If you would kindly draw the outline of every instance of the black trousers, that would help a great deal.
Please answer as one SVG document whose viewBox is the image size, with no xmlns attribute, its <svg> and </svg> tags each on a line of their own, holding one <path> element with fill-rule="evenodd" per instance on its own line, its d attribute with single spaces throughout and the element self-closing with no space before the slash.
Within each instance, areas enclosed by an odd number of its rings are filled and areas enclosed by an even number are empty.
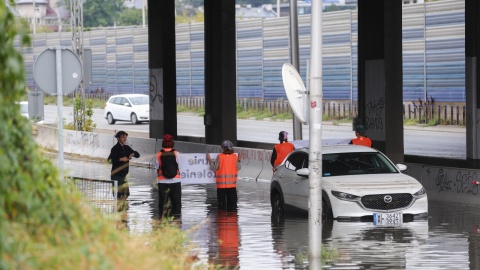
<svg viewBox="0 0 480 270">
<path fill-rule="evenodd" d="M 130 195 L 128 183 L 125 179 L 125 176 L 113 175 L 111 176 L 111 180 L 115 180 L 118 182 L 118 186 L 117 199 L 121 199 L 126 200 L 129 196 Z"/>
<path fill-rule="evenodd" d="M 177 216 L 181 215 L 181 183 L 172 183 L 168 184 L 158 183 L 159 205 L 159 217 L 168 216 Z M 170 208 L 168 202 L 168 201 L 170 201 Z"/>
<path fill-rule="evenodd" d="M 237 200 L 238 200 L 237 196 L 237 192 L 236 188 L 217 188 L 217 192 L 218 210 L 236 211 L 237 209 Z"/>
</svg>

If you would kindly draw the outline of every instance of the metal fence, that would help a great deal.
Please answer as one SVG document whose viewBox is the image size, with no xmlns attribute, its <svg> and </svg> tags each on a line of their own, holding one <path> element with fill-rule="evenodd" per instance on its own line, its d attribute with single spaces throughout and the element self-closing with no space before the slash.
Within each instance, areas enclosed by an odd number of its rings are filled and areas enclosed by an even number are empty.
<svg viewBox="0 0 480 270">
<path fill-rule="evenodd" d="M 99 210 L 101 214 L 105 217 L 110 217 L 117 212 L 117 200 L 118 182 L 110 180 L 98 180 L 94 179 L 82 178 L 75 177 L 70 179 L 75 187 L 85 196 L 85 203 L 89 204 Z"/>
<path fill-rule="evenodd" d="M 427 124 L 433 120 L 438 124 L 449 125 L 466 125 L 466 107 L 463 102 L 461 105 L 443 104 L 434 105 L 430 104 L 403 103 L 403 118 L 406 120 L 414 120 L 418 122 Z M 250 99 L 245 98 L 236 100 L 238 105 L 243 111 L 253 111 L 266 112 L 274 115 L 278 114 L 293 113 L 288 101 L 284 99 L 273 100 L 255 99 Z M 326 118 L 333 119 L 338 119 L 345 118 L 352 119 L 357 116 L 358 111 L 357 104 L 346 101 L 325 101 L 323 104 L 323 114 Z M 205 107 L 205 101 L 204 97 L 177 97 L 176 101 L 177 105 L 192 109 L 200 109 Z M 106 101 L 112 95 L 104 93 L 86 93 L 85 96 L 88 99 L 98 99 Z M 72 93 L 69 97 L 73 97 Z"/>
<path fill-rule="evenodd" d="M 429 104 L 406 103 L 403 106 L 403 118 L 406 120 L 414 120 L 419 123 L 423 123 L 427 124 L 433 120 L 438 124 L 451 125 L 466 125 L 466 105 Z M 249 99 L 238 99 L 237 104 L 245 111 L 252 111 L 267 112 L 273 114 L 293 113 L 287 100 L 281 99 L 277 100 Z M 325 101 L 323 104 L 323 114 L 326 118 L 333 119 L 341 119 L 345 118 L 352 119 L 357 116 L 358 110 L 356 103 L 344 102 Z M 204 108 L 205 102 L 203 97 L 181 97 L 177 99 L 177 105 L 193 109 L 197 109 Z"/>
</svg>

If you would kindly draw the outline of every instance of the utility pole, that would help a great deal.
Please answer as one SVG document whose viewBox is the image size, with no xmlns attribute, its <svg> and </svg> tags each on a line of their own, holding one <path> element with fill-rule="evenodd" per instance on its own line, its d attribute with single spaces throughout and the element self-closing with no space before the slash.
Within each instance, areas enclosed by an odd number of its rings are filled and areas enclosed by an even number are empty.
<svg viewBox="0 0 480 270">
<path fill-rule="evenodd" d="M 33 0 L 33 21 L 32 19 L 33 25 L 33 33 L 35 36 L 36 32 L 36 5 L 35 0 Z"/>
<path fill-rule="evenodd" d="M 310 102 L 309 149 L 309 246 L 309 269 L 314 270 L 321 270 L 322 219 L 322 122 L 322 105 L 323 101 L 322 78 L 322 12 L 323 6 L 321 0 L 313 0 L 312 3 L 311 50 L 311 65 L 309 73 L 310 83 Z"/>
<path fill-rule="evenodd" d="M 297 4 L 297 0 L 290 0 L 290 52 L 292 64 L 299 73 L 300 69 L 299 52 L 298 27 L 298 19 Z M 293 122 L 293 130 L 294 140 L 303 140 L 302 131 L 302 123 L 294 116 L 292 120 Z"/>
<path fill-rule="evenodd" d="M 70 0 L 71 12 L 71 19 L 72 41 L 72 49 L 77 55 L 80 60 L 83 70 L 84 57 L 83 29 L 83 0 Z M 85 123 L 85 101 L 84 84 L 83 78 L 78 88 L 75 92 L 75 97 L 76 99 L 80 94 L 81 98 L 81 107 L 77 109 L 74 102 L 73 110 L 74 124 L 75 130 L 80 130 L 84 127 Z M 59 119 L 59 121 L 63 121 L 63 119 Z M 84 73 L 82 69 L 82 74 Z"/>
</svg>

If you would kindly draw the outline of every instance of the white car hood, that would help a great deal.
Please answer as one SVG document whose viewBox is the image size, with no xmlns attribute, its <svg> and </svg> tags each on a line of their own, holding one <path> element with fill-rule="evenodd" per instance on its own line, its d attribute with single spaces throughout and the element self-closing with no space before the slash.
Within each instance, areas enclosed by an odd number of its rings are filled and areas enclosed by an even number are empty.
<svg viewBox="0 0 480 270">
<path fill-rule="evenodd" d="M 328 190 L 332 190 L 349 193 L 354 195 L 361 196 L 369 194 L 402 193 L 409 193 L 413 194 L 422 188 L 422 185 L 415 179 L 407 175 L 400 173 L 394 173 L 390 174 L 382 174 L 360 175 L 337 176 L 331 177 L 322 177 L 322 188 Z"/>
</svg>

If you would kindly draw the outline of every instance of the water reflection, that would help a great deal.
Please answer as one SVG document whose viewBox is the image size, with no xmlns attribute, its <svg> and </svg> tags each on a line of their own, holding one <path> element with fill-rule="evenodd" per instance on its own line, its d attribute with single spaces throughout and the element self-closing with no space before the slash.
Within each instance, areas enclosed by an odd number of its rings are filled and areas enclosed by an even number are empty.
<svg viewBox="0 0 480 270">
<path fill-rule="evenodd" d="M 272 219 L 268 183 L 242 183 L 238 185 L 239 209 L 236 213 L 218 212 L 215 185 L 186 185 L 182 187 L 182 216 L 178 223 L 189 235 L 196 248 L 197 256 L 201 262 L 232 266 L 238 265 L 239 269 L 308 269 L 308 217 L 306 212 L 286 215 L 284 219 Z M 323 265 L 327 269 L 480 269 L 480 243 L 479 238 L 480 212 L 478 208 L 444 203 L 429 202 L 429 221 L 415 221 L 396 228 L 375 227 L 371 223 L 334 221 L 324 224 L 322 234 L 324 249 L 335 253 L 337 259 Z M 128 200 L 128 207 L 122 222 L 132 234 L 152 231 L 152 221 L 158 220 L 158 195 L 155 188 L 155 170 L 147 168 L 131 167 L 128 178 L 131 194 Z M 100 163 L 69 159 L 65 161 L 67 175 L 105 179 L 109 179 L 110 166 Z"/>
</svg>

